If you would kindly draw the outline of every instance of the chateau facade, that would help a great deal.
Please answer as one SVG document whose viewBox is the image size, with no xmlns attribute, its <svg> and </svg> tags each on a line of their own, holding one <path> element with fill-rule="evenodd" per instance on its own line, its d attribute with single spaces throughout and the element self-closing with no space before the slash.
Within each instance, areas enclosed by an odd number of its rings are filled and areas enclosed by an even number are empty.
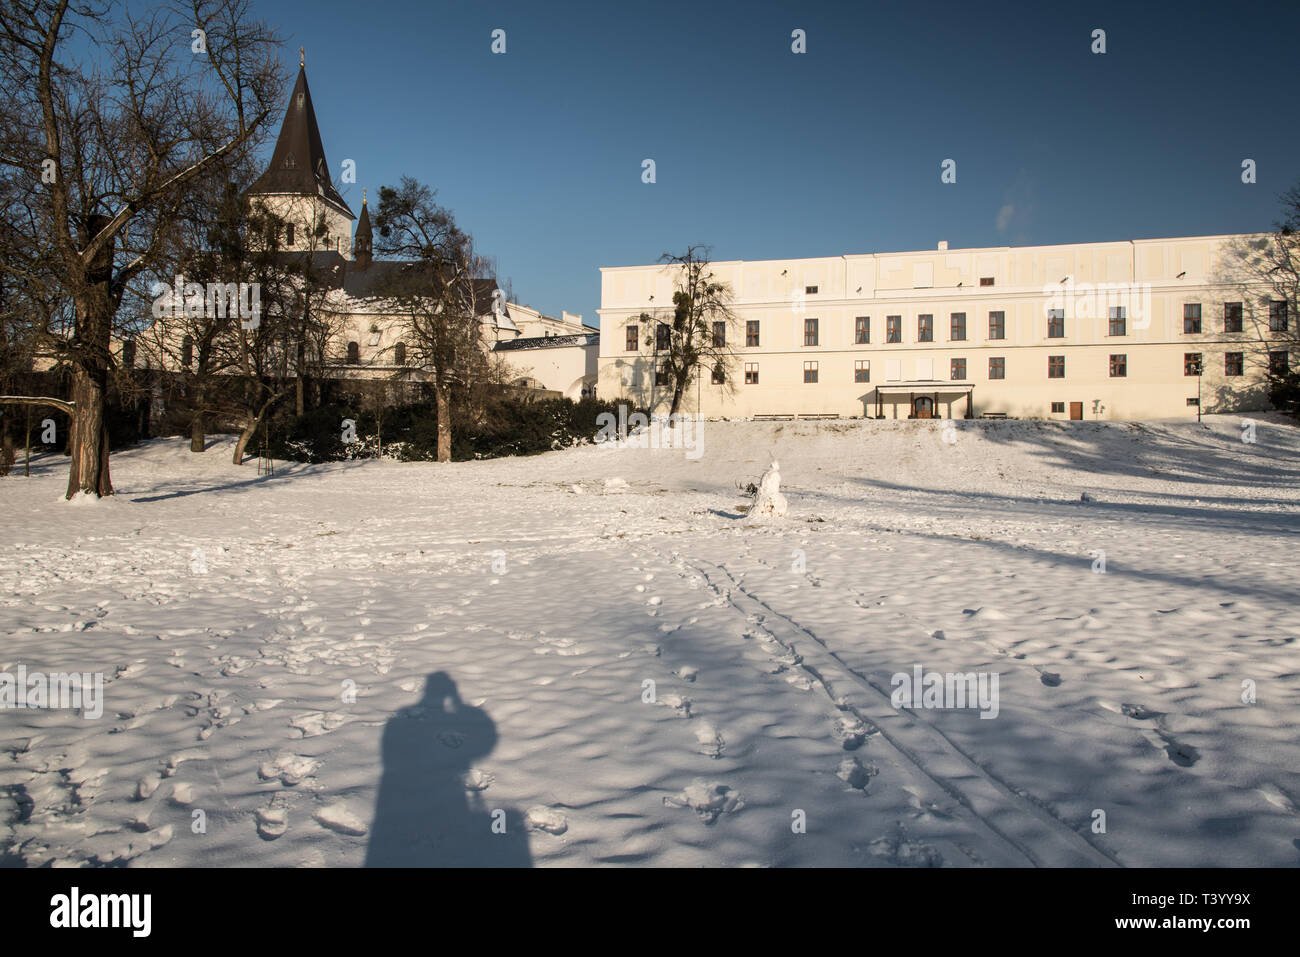
<svg viewBox="0 0 1300 957">
<path fill-rule="evenodd" d="M 723 369 L 706 370 L 685 394 L 680 411 L 712 417 L 798 416 L 907 418 L 1001 416 L 1059 419 L 1133 419 L 1195 417 L 1197 413 L 1267 408 L 1265 370 L 1289 368 L 1288 342 L 1294 340 L 1285 300 L 1270 298 L 1268 286 L 1238 282 L 1238 257 L 1243 245 L 1263 237 L 1240 235 L 1139 240 L 1048 246 L 947 249 L 806 259 L 713 262 L 713 278 L 730 285 L 737 321 L 713 332 L 731 354 Z M 675 266 L 603 267 L 600 318 L 599 389 L 603 398 L 624 397 L 662 412 L 672 398 L 657 358 L 667 347 L 661 323 L 670 322 Z"/>
</svg>

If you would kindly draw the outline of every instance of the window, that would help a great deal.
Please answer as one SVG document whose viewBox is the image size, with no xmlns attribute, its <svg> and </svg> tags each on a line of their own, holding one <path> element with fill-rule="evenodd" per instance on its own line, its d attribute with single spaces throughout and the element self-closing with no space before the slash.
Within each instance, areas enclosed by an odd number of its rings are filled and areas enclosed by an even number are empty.
<svg viewBox="0 0 1300 957">
<path fill-rule="evenodd" d="M 725 372 L 721 363 L 714 365 L 712 372 L 712 384 L 719 385 L 725 384 Z"/>
<path fill-rule="evenodd" d="M 989 367 L 988 378 L 991 380 L 1000 380 L 1005 378 L 1005 359 L 1002 357 L 989 357 Z"/>
<path fill-rule="evenodd" d="M 354 365 L 360 364 L 360 358 L 359 343 L 355 341 L 349 341 L 347 345 L 347 364 Z"/>
<path fill-rule="evenodd" d="M 406 366 L 406 343 L 398 341 L 394 347 L 394 361 L 397 366 Z"/>
<path fill-rule="evenodd" d="M 657 365 L 655 371 L 655 387 L 667 386 L 669 383 L 669 377 L 667 368 L 663 365 Z"/>
<path fill-rule="evenodd" d="M 988 338 L 991 340 L 1001 340 L 1005 338 L 1005 313 L 1002 311 L 991 311 L 989 314 L 989 331 Z"/>
<path fill-rule="evenodd" d="M 1269 371 L 1271 375 L 1278 376 L 1283 376 L 1288 374 L 1289 370 L 1289 359 L 1287 350 L 1269 351 Z"/>
<path fill-rule="evenodd" d="M 992 286 L 994 285 L 994 277 L 980 277 L 979 283 L 981 287 Z"/>
<path fill-rule="evenodd" d="M 1184 376 L 1196 376 L 1201 374 L 1201 365 L 1202 355 L 1199 353 L 1186 353 L 1184 356 Z"/>
<path fill-rule="evenodd" d="M 726 323 L 722 321 L 712 323 L 712 343 L 714 348 L 724 348 L 726 343 Z"/>
<path fill-rule="evenodd" d="M 1065 335 L 1065 322 L 1064 309 L 1048 309 L 1048 329 L 1047 334 L 1048 338 L 1063 338 Z"/>
<path fill-rule="evenodd" d="M 655 345 L 656 351 L 663 352 L 671 351 L 671 328 L 665 323 L 658 323 L 656 327 L 656 338 Z"/>
<path fill-rule="evenodd" d="M 804 346 L 818 346 L 818 320 L 815 318 L 806 318 L 804 321 Z"/>
<path fill-rule="evenodd" d="M 854 371 L 854 383 L 866 383 L 870 382 L 870 364 L 869 360 L 855 360 Z"/>
<path fill-rule="evenodd" d="M 1188 303 L 1184 305 L 1184 334 L 1198 334 L 1202 332 L 1201 304 L 1197 303 Z"/>
<path fill-rule="evenodd" d="M 760 344 L 760 322 L 756 320 L 749 320 L 746 324 L 746 347 L 758 347 Z"/>
<path fill-rule="evenodd" d="M 759 368 L 758 363 L 744 363 L 744 380 L 746 385 L 754 384 L 758 384 L 759 380 Z"/>
<path fill-rule="evenodd" d="M 887 343 L 902 343 L 901 320 L 901 316 L 887 316 L 886 322 L 887 324 Z"/>
<path fill-rule="evenodd" d="M 1126 336 L 1126 311 L 1125 307 L 1113 306 L 1109 308 L 1109 336 Z"/>
<path fill-rule="evenodd" d="M 855 344 L 866 344 L 870 343 L 870 317 L 855 317 Z"/>
<path fill-rule="evenodd" d="M 286 244 L 292 247 L 295 243 L 295 227 L 293 223 L 286 224 Z"/>
<path fill-rule="evenodd" d="M 184 335 L 182 342 L 182 366 L 187 370 L 192 366 L 194 358 L 194 353 L 193 338 L 189 335 Z"/>
<path fill-rule="evenodd" d="M 1197 397 L 1189 397 L 1186 401 L 1187 406 L 1198 407 L 1200 406 L 1200 399 Z"/>
<path fill-rule="evenodd" d="M 805 287 L 805 295 L 814 295 L 818 293 L 819 286 L 815 285 L 810 285 Z"/>
<path fill-rule="evenodd" d="M 933 342 L 933 314 L 920 314 L 918 317 L 918 342 Z"/>
<path fill-rule="evenodd" d="M 1110 377 L 1126 377 L 1127 373 L 1127 361 L 1126 354 L 1112 354 L 1109 358 L 1109 373 Z"/>
<path fill-rule="evenodd" d="M 1282 332 L 1287 331 L 1288 326 L 1287 315 L 1287 301 L 1270 301 L 1270 330 L 1276 332 Z"/>
<path fill-rule="evenodd" d="M 639 343 L 639 327 L 635 324 L 629 324 L 626 328 L 626 332 L 625 351 L 634 352 L 638 351 Z"/>
<path fill-rule="evenodd" d="M 959 313 L 952 313 L 950 317 L 950 337 L 951 341 L 966 341 L 966 315 L 963 311 Z"/>
<path fill-rule="evenodd" d="M 121 362 L 124 367 L 128 369 L 134 368 L 136 356 L 136 344 L 134 339 L 126 339 L 123 344 L 122 351 Z"/>
<path fill-rule="evenodd" d="M 816 383 L 818 380 L 818 363 L 815 361 L 804 361 L 804 377 L 803 381 L 806 383 Z"/>
<path fill-rule="evenodd" d="M 1063 402 L 1051 402 L 1051 413 L 1065 413 L 1065 403 Z"/>
<path fill-rule="evenodd" d="M 1065 378 L 1065 356 L 1048 356 L 1048 378 Z"/>
<path fill-rule="evenodd" d="M 1240 302 L 1226 302 L 1224 305 L 1224 331 L 1228 333 L 1238 333 L 1242 331 L 1243 321 L 1243 304 Z"/>
<path fill-rule="evenodd" d="M 1224 357 L 1225 369 L 1225 376 L 1240 376 L 1244 374 L 1244 353 L 1240 352 L 1227 352 Z"/>
<path fill-rule="evenodd" d="M 953 381 L 964 381 L 966 378 L 967 366 L 967 362 L 965 358 L 952 358 L 950 364 L 950 379 Z"/>
</svg>

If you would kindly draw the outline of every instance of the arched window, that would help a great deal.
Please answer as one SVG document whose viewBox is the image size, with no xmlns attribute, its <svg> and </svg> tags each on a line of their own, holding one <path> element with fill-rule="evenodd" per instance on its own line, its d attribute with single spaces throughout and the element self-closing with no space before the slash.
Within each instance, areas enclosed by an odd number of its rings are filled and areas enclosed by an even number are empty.
<svg viewBox="0 0 1300 957">
<path fill-rule="evenodd" d="M 406 346 L 404 342 L 397 342 L 394 347 L 394 360 L 396 365 L 401 366 L 406 366 Z"/>
<path fill-rule="evenodd" d="M 182 342 L 182 366 L 187 370 L 192 366 L 194 356 L 193 339 L 191 335 L 185 335 Z"/>
<path fill-rule="evenodd" d="M 360 364 L 360 357 L 359 344 L 355 341 L 349 341 L 347 348 L 347 360 L 348 364 L 355 365 Z"/>
</svg>

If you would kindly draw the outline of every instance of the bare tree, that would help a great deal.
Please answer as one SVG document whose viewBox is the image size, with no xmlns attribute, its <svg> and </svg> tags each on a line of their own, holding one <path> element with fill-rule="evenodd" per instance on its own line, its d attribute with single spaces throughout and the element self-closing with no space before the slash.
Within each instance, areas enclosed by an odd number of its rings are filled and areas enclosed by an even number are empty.
<svg viewBox="0 0 1300 957">
<path fill-rule="evenodd" d="M 1225 323 L 1239 324 L 1245 338 L 1242 344 L 1251 346 L 1242 356 L 1257 380 L 1264 382 L 1268 400 L 1277 408 L 1294 416 L 1300 416 L 1300 302 L 1300 184 L 1282 195 L 1282 216 L 1270 233 L 1237 238 L 1230 243 L 1221 263 L 1218 281 L 1225 285 Z M 1228 297 L 1234 297 L 1231 307 L 1241 311 L 1230 316 L 1226 312 Z"/>
<path fill-rule="evenodd" d="M 670 417 L 678 413 L 686 390 L 695 377 L 706 373 L 730 386 L 732 382 L 731 369 L 735 355 L 735 340 L 740 322 L 731 307 L 733 299 L 729 285 L 717 280 L 711 268 L 710 251 L 708 246 L 692 245 L 682 254 L 664 254 L 659 260 L 673 268 L 674 276 L 673 308 L 671 318 L 646 314 L 641 317 L 650 330 L 645 343 L 653 348 L 656 367 L 653 373 L 657 382 L 661 369 L 671 391 Z"/>
<path fill-rule="evenodd" d="M 205 177 L 228 178 L 227 166 L 256 145 L 285 85 L 272 30 L 249 16 L 249 0 L 176 0 L 146 12 L 135 12 L 109 0 L 10 0 L 0 23 L 0 74 L 13 105 L 0 147 L 0 166 L 25 171 L 36 186 L 29 194 L 32 252 L 54 256 L 61 291 L 75 311 L 69 335 L 58 337 L 72 372 L 71 464 L 67 496 L 112 494 L 104 401 L 113 360 L 111 342 L 128 285 L 155 264 L 171 241 L 184 197 Z M 103 60 L 69 47 L 76 31 L 91 35 Z"/>
<path fill-rule="evenodd" d="M 471 236 L 459 229 L 451 212 L 435 203 L 433 190 L 409 177 L 403 177 L 398 188 L 382 187 L 375 223 L 378 232 L 377 249 L 402 261 L 376 284 L 376 293 L 386 300 L 404 325 L 408 342 L 407 362 L 432 377 L 437 420 L 437 461 L 451 461 L 451 401 L 453 386 L 466 389 L 487 376 L 488 366 L 483 342 L 482 323 L 500 297 L 488 263 L 476 254 Z"/>
</svg>

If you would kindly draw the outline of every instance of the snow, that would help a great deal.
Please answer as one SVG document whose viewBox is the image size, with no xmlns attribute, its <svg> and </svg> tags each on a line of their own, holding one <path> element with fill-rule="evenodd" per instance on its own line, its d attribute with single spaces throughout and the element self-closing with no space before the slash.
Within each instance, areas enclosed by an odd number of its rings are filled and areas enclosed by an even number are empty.
<svg viewBox="0 0 1300 957">
<path fill-rule="evenodd" d="M 61 501 L 67 459 L 39 457 L 29 478 L 0 479 L 0 672 L 103 673 L 103 717 L 67 710 L 0 710 L 0 863 L 165 865 L 541 864 L 953 866 L 985 865 L 1294 866 L 1300 774 L 1295 536 L 1300 532 L 1300 431 L 1258 414 L 1254 444 L 1234 416 L 1179 423 L 957 422 L 950 442 L 937 422 L 706 422 L 702 457 L 676 450 L 575 448 L 536 457 L 450 464 L 363 461 L 310 466 L 281 463 L 270 477 L 230 464 L 230 439 L 194 456 L 185 440 L 157 440 L 113 456 L 117 496 L 88 509 Z M 973 708 L 893 708 L 890 680 L 919 666 L 927 673 L 997 673 L 1000 703 L 993 721 Z M 779 458 L 785 519 L 751 525 L 737 508 L 738 492 Z"/>
</svg>

